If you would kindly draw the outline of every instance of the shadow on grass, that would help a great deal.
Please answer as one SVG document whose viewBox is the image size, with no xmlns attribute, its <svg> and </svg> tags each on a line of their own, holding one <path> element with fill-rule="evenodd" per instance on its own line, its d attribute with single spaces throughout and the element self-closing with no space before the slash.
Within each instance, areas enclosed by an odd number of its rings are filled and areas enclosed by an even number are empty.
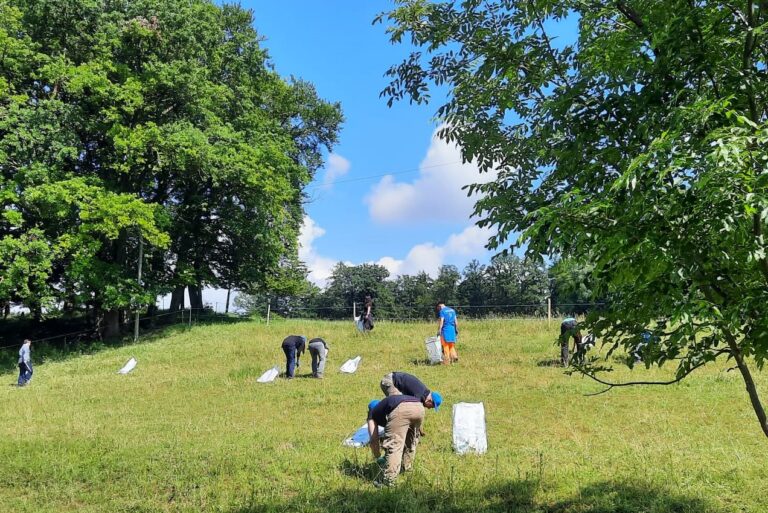
<svg viewBox="0 0 768 513">
<path fill-rule="evenodd" d="M 423 358 L 421 359 L 411 359 L 410 363 L 415 366 L 431 366 L 440 365 L 440 363 L 434 364 L 427 358 Z"/>
<path fill-rule="evenodd" d="M 49 362 L 63 361 L 85 355 L 95 354 L 103 350 L 134 345 L 133 336 L 127 335 L 101 340 L 86 336 L 59 337 L 49 342 L 33 342 L 32 353 L 33 364 L 35 368 Z M 178 323 L 143 327 L 137 344 L 153 343 L 169 336 L 190 330 L 190 325 Z M 0 373 L 11 372 L 18 369 L 18 355 L 19 347 L 13 347 L 0 351 Z M 247 318 L 217 316 L 208 318 L 202 317 L 195 321 L 191 327 L 225 324 L 233 324 L 248 321 Z"/>
<path fill-rule="evenodd" d="M 439 513 L 686 513 L 726 513 L 724 510 L 698 498 L 684 496 L 649 484 L 633 484 L 611 481 L 597 483 L 584 487 L 576 494 L 561 500 L 551 502 L 539 497 L 540 486 L 537 480 L 515 480 L 498 482 L 481 489 L 452 489 L 449 483 L 430 483 L 418 476 L 389 488 L 381 489 L 356 487 L 327 493 L 315 488 L 291 499 L 273 502 L 260 502 L 254 497 L 253 504 L 233 510 L 229 513 L 263 513 L 277 511 L 316 513 L 414 513 L 418 512 Z M 367 477 L 368 470 L 352 462 L 345 462 L 341 467 L 355 475 L 358 471 Z"/>
<path fill-rule="evenodd" d="M 562 367 L 561 359 L 557 358 L 547 358 L 549 359 L 544 359 L 537 362 L 536 365 L 539 367 Z"/>
</svg>

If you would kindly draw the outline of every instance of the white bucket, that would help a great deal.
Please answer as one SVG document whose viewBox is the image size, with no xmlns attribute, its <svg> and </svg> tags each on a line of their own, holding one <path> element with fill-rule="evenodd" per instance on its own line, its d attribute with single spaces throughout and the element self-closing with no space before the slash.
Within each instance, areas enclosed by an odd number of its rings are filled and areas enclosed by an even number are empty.
<svg viewBox="0 0 768 513">
<path fill-rule="evenodd" d="M 426 345 L 427 357 L 431 365 L 432 364 L 437 364 L 442 362 L 442 351 L 439 337 L 434 336 L 426 339 L 425 344 Z"/>
</svg>

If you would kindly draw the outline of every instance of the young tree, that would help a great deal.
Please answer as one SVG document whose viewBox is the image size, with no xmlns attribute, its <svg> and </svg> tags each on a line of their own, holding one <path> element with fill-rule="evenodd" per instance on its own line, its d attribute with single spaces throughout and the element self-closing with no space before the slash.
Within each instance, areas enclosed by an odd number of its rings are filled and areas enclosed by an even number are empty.
<svg viewBox="0 0 768 513">
<path fill-rule="evenodd" d="M 659 337 L 658 350 L 647 356 L 646 364 L 676 364 L 676 381 L 722 356 L 734 360 L 740 372 L 761 429 L 768 437 L 768 420 L 752 376 L 752 364 L 762 369 L 768 355 L 768 250 L 765 236 L 768 204 L 765 146 L 768 141 L 768 39 L 765 34 L 768 4 L 755 1 L 733 3 L 711 0 L 618 0 L 612 3 L 577 0 L 516 0 L 445 2 L 404 0 L 380 18 L 389 21 L 392 42 L 407 37 L 421 50 L 390 70 L 393 81 L 384 92 L 390 102 L 406 97 L 417 102 L 427 101 L 429 83 L 443 84 L 451 96 L 437 111 L 446 124 L 441 136 L 460 144 L 465 160 L 477 159 L 482 169 L 498 168 L 498 180 L 469 188 L 484 195 L 475 207 L 483 225 L 496 225 L 499 233 L 490 240 L 490 248 L 500 248 L 515 233 L 530 255 L 570 258 L 591 254 L 599 294 L 610 295 L 610 308 L 590 317 L 590 328 L 614 347 L 632 347 L 643 330 L 652 329 Z M 578 40 L 555 39 L 555 31 L 564 24 L 578 25 Z"/>
</svg>

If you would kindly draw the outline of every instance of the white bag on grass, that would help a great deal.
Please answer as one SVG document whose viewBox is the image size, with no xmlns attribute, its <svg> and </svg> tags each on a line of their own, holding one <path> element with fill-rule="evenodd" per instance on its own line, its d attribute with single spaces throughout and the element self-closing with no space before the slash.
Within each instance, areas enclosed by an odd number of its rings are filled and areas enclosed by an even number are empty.
<svg viewBox="0 0 768 513">
<path fill-rule="evenodd" d="M 269 383 L 275 380 L 278 375 L 279 375 L 279 371 L 277 367 L 273 367 L 262 374 L 257 380 L 257 382 L 262 383 Z"/>
<path fill-rule="evenodd" d="M 340 371 L 343 373 L 353 373 L 357 370 L 362 357 L 358 356 L 353 359 L 348 360 L 341 366 Z"/>
<path fill-rule="evenodd" d="M 133 370 L 136 366 L 137 364 L 137 360 L 133 357 L 131 357 L 128 361 L 118 372 L 118 374 L 127 374 Z"/>
<path fill-rule="evenodd" d="M 341 445 L 358 448 L 368 446 L 370 443 L 370 436 L 369 436 L 367 424 L 364 424 L 352 434 L 343 441 Z M 383 427 L 378 426 L 379 438 L 383 438 L 385 432 Z"/>
<path fill-rule="evenodd" d="M 437 364 L 442 362 L 443 355 L 442 354 L 442 350 L 439 337 L 434 336 L 428 337 L 425 341 L 427 356 L 430 364 Z"/>
<path fill-rule="evenodd" d="M 455 451 L 459 454 L 464 454 L 468 452 L 474 452 L 480 454 L 484 454 L 487 450 L 487 440 L 486 431 L 485 412 L 483 403 L 466 403 L 462 402 L 453 405 L 453 446 Z"/>
</svg>

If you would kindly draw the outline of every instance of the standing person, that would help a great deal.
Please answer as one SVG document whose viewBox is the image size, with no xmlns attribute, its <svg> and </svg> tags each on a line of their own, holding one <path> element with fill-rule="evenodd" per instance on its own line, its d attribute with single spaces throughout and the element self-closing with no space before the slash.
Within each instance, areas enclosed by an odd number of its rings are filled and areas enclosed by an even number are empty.
<svg viewBox="0 0 768 513">
<path fill-rule="evenodd" d="M 361 315 L 361 320 L 363 324 L 363 328 L 365 332 L 370 332 L 374 327 L 373 317 L 372 315 L 373 301 L 371 295 L 366 295 L 364 300 L 363 311 Z"/>
<path fill-rule="evenodd" d="M 425 416 L 425 410 L 419 398 L 407 395 L 391 395 L 378 402 L 369 404 L 368 427 L 371 448 L 374 458 L 379 459 L 382 447 L 385 454 L 383 479 L 374 481 L 375 486 L 389 486 L 393 484 L 401 471 L 407 471 L 411 470 L 416 451 L 420 438 L 420 428 Z M 384 440 L 380 443 L 378 429 L 379 425 L 385 428 Z"/>
<path fill-rule="evenodd" d="M 312 360 L 312 376 L 319 379 L 323 379 L 323 377 L 327 355 L 329 351 L 329 345 L 321 338 L 315 338 L 309 341 L 308 347 Z"/>
<path fill-rule="evenodd" d="M 440 337 L 443 351 L 443 364 L 458 362 L 458 355 L 455 346 L 457 340 L 458 330 L 457 316 L 455 310 L 445 305 L 441 300 L 437 306 L 439 321 L 439 328 L 437 336 Z"/>
<path fill-rule="evenodd" d="M 31 360 L 31 340 L 25 339 L 19 351 L 19 356 L 18 365 L 19 369 L 18 386 L 24 386 L 30 382 L 32 377 L 33 371 Z"/>
<path fill-rule="evenodd" d="M 570 358 L 569 351 L 569 341 L 572 336 L 574 340 L 573 352 L 576 354 L 580 346 L 582 337 L 579 329 L 577 320 L 572 317 L 567 317 L 562 321 L 559 340 L 561 351 L 561 363 L 563 367 L 568 366 Z"/>
<path fill-rule="evenodd" d="M 307 340 L 305 336 L 292 335 L 285 338 L 282 343 L 282 348 L 286 356 L 286 377 L 291 380 L 294 376 L 295 368 L 299 366 L 299 357 L 305 350 Z"/>
</svg>

